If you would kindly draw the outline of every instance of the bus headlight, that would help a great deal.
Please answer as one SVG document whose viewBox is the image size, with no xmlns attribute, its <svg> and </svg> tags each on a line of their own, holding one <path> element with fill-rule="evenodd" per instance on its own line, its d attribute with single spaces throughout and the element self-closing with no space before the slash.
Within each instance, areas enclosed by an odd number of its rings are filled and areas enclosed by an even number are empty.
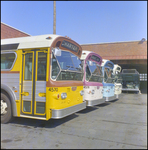
<svg viewBox="0 0 148 150">
<path fill-rule="evenodd" d="M 90 87 L 88 86 L 84 86 L 85 89 L 88 89 Z"/>
<path fill-rule="evenodd" d="M 95 92 L 95 90 L 92 90 L 91 93 L 94 94 Z"/>
<path fill-rule="evenodd" d="M 84 91 L 82 91 L 84 90 L 80 91 L 80 95 L 83 96 L 84 95 Z"/>
<path fill-rule="evenodd" d="M 67 93 L 61 93 L 61 98 L 63 99 L 67 98 Z"/>
<path fill-rule="evenodd" d="M 110 90 L 109 88 L 108 90 L 105 91 L 109 93 L 110 91 Z"/>
</svg>

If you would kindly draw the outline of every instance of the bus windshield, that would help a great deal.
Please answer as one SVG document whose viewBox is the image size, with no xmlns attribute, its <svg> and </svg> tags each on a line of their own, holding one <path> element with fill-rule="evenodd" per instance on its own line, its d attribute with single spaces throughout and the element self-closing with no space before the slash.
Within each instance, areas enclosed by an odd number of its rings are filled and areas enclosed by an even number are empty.
<svg viewBox="0 0 148 150">
<path fill-rule="evenodd" d="M 119 74 L 115 74 L 114 78 L 115 76 L 115 82 L 118 83 L 122 83 L 122 76 L 120 72 Z"/>
<path fill-rule="evenodd" d="M 105 68 L 104 73 L 104 82 L 109 83 L 114 83 L 114 78 L 115 76 L 113 74 L 113 70 L 112 70 L 109 68 Z"/>
<path fill-rule="evenodd" d="M 70 52 L 66 51 L 62 51 L 61 49 L 61 56 L 55 56 L 52 52 L 52 69 L 51 78 L 57 81 L 64 80 L 76 80 L 81 81 L 83 76 L 82 68 L 81 66 L 81 62 L 79 58 L 75 55 Z"/>
<path fill-rule="evenodd" d="M 86 72 L 86 80 L 90 82 L 102 82 L 103 80 L 103 76 L 101 68 L 101 66 L 100 66 L 95 62 L 91 61 L 87 61 Z"/>
</svg>

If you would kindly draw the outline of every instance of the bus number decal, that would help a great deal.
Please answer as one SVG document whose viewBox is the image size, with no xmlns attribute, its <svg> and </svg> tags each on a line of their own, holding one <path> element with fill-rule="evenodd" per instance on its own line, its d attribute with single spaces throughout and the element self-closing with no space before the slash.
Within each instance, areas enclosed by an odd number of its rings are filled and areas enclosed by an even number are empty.
<svg viewBox="0 0 148 150">
<path fill-rule="evenodd" d="M 58 92 L 58 88 L 49 88 L 49 91 L 54 92 Z"/>
</svg>

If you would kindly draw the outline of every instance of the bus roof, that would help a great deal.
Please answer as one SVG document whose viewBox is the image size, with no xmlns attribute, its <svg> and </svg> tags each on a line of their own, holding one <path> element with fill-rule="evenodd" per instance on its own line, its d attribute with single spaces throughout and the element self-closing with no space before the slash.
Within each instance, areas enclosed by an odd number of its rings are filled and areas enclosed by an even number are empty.
<svg viewBox="0 0 148 150">
<path fill-rule="evenodd" d="M 122 72 L 123 75 L 124 73 L 127 74 L 139 74 L 139 72 L 135 69 L 123 69 Z"/>
<path fill-rule="evenodd" d="M 100 66 L 104 66 L 107 61 L 110 61 L 106 59 L 102 59 L 102 65 Z"/>
<path fill-rule="evenodd" d="M 94 61 L 100 65 L 102 64 L 102 57 L 98 54 L 92 51 L 82 50 L 82 54 L 80 59 L 83 60 L 89 60 Z"/>
<path fill-rule="evenodd" d="M 82 50 L 81 60 L 82 59 L 83 60 L 87 57 L 89 53 L 92 53 L 92 51 Z"/>
<path fill-rule="evenodd" d="M 16 46 L 17 48 L 15 49 L 21 49 L 34 48 L 49 47 L 50 47 L 53 41 L 58 37 L 62 37 L 63 36 L 52 34 L 47 34 L 45 35 L 32 36 L 24 37 L 12 38 L 6 39 L 2 39 L 1 42 L 1 50 L 3 50 L 2 47 L 4 45 L 13 45 L 15 47 L 14 45 L 18 45 Z"/>
<path fill-rule="evenodd" d="M 113 69 L 114 67 L 114 63 L 111 61 L 106 59 L 102 59 L 102 64 L 101 65 L 102 67 L 107 66 Z"/>
</svg>

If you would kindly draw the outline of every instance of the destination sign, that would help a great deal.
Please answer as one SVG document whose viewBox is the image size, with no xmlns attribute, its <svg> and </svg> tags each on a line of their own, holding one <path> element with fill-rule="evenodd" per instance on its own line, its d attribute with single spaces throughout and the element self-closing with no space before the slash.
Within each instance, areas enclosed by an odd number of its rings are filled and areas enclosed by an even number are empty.
<svg viewBox="0 0 148 150">
<path fill-rule="evenodd" d="M 73 52 L 78 52 L 79 48 L 79 47 L 67 41 L 63 40 L 61 46 L 70 50 L 75 51 Z"/>
<path fill-rule="evenodd" d="M 94 55 L 93 56 L 92 54 L 91 59 L 97 62 L 100 62 L 100 58 Z"/>
<path fill-rule="evenodd" d="M 106 65 L 110 67 L 113 68 L 113 64 L 109 63 Z"/>
</svg>

